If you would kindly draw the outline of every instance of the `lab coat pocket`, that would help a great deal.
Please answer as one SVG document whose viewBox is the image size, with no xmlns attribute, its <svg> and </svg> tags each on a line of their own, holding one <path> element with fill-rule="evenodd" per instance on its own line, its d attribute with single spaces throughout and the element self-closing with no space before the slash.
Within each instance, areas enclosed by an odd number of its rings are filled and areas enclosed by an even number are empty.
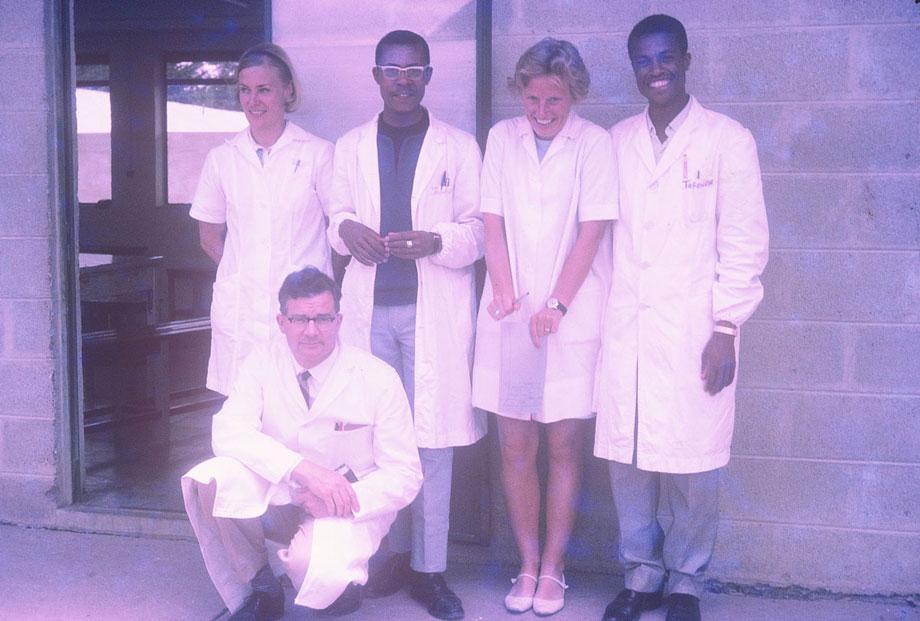
<svg viewBox="0 0 920 621">
<path fill-rule="evenodd" d="M 330 429 L 319 432 L 315 426 L 306 426 L 301 429 L 299 436 L 299 446 L 301 455 L 305 458 L 333 470 L 342 465 L 347 465 L 359 479 L 375 469 L 373 445 L 373 425 L 363 425 L 356 428 Z"/>
<path fill-rule="evenodd" d="M 687 224 L 695 224 L 709 220 L 714 217 L 716 187 L 712 163 L 704 160 L 700 165 L 694 166 L 692 158 L 685 158 L 682 169 L 683 174 L 680 183 L 680 190 L 684 198 L 684 219 Z"/>
<path fill-rule="evenodd" d="M 218 278 L 213 285 L 211 309 L 211 328 L 223 332 L 235 333 L 235 322 L 238 315 L 239 295 L 239 279 L 237 274 L 232 276 Z"/>
</svg>

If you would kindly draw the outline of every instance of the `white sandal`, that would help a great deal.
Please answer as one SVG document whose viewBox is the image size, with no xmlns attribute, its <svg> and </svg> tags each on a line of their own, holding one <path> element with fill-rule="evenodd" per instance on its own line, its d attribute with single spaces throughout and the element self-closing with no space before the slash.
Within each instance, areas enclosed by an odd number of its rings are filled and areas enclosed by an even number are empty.
<svg viewBox="0 0 920 621">
<path fill-rule="evenodd" d="M 564 573 L 560 580 L 549 574 L 543 574 L 539 576 L 538 580 L 548 579 L 558 584 L 563 590 L 563 597 L 556 599 L 546 599 L 533 597 L 532 602 L 533 612 L 539 616 L 547 616 L 555 614 L 561 610 L 564 606 L 564 591 L 569 588 L 565 581 Z"/>
<path fill-rule="evenodd" d="M 504 605 L 509 612 L 516 613 L 522 613 L 531 609 L 534 601 L 533 595 L 527 596 L 516 596 L 509 593 L 504 600 Z M 516 584 L 519 579 L 527 578 L 533 581 L 535 585 L 535 589 L 538 582 L 538 578 L 530 574 L 522 573 L 515 578 L 511 579 L 511 584 Z"/>
</svg>

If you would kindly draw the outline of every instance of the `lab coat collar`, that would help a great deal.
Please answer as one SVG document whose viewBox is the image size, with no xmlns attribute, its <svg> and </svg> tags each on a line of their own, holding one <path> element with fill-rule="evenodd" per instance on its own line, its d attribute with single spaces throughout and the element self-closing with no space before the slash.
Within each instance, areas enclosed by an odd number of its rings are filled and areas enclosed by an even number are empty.
<svg viewBox="0 0 920 621">
<path fill-rule="evenodd" d="M 429 125 L 419 154 L 414 179 L 412 200 L 413 222 L 415 218 L 419 200 L 429 180 L 440 168 L 440 162 L 445 151 L 446 133 L 446 125 L 434 118 L 429 109 Z M 358 166 L 369 193 L 369 197 L 377 214 L 380 210 L 380 187 L 377 142 L 379 112 L 360 129 L 357 148 Z"/>
<path fill-rule="evenodd" d="M 285 390 L 289 393 L 289 402 L 298 403 L 302 418 L 321 416 L 345 389 L 354 382 L 353 376 L 354 365 L 344 353 L 342 345 L 338 344 L 330 357 L 318 366 L 323 366 L 326 362 L 330 362 L 328 368 L 321 369 L 326 374 L 322 379 L 322 387 L 313 398 L 313 406 L 308 410 L 297 379 L 297 374 L 303 370 L 294 358 L 289 347 L 284 339 L 278 339 L 273 345 L 279 349 L 283 349 L 283 353 L 278 356 L 279 360 L 278 370 Z"/>
<path fill-rule="evenodd" d="M 695 98 L 691 95 L 686 119 L 681 123 L 671 138 L 659 162 L 656 164 L 645 120 L 648 114 L 647 108 L 640 116 L 635 126 L 636 132 L 632 141 L 642 160 L 653 176 L 648 182 L 652 183 L 665 173 L 685 152 L 697 127 L 703 119 L 704 110 Z"/>
<path fill-rule="evenodd" d="M 239 150 L 245 159 L 258 168 L 263 168 L 255 149 L 260 147 L 251 136 L 249 127 L 227 139 L 227 143 Z M 290 144 L 310 141 L 316 138 L 291 121 L 287 121 L 281 136 L 270 149 L 275 152 Z"/>
<path fill-rule="evenodd" d="M 565 141 L 577 139 L 584 125 L 584 121 L 572 108 L 564 125 L 557 135 L 553 139 L 549 148 L 543 158 L 542 162 L 547 161 L 552 155 L 565 146 Z M 520 116 L 515 119 L 517 132 L 524 143 L 525 149 L 539 166 L 541 162 L 537 154 L 534 134 L 532 126 L 526 116 Z"/>
</svg>

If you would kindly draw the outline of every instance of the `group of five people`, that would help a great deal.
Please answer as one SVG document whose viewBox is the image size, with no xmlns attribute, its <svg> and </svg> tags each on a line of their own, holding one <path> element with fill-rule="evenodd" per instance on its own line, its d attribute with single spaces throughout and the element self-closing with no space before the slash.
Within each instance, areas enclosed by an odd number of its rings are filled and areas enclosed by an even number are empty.
<svg viewBox="0 0 920 621">
<path fill-rule="evenodd" d="M 202 247 L 218 265 L 212 305 L 212 344 L 207 386 L 229 396 L 213 421 L 213 457 L 183 477 L 184 500 L 209 572 L 234 619 L 275 619 L 283 615 L 284 599 L 275 571 L 285 571 L 297 591 L 295 603 L 331 616 L 356 610 L 363 595 L 381 597 L 405 587 L 437 619 L 463 618 L 462 602 L 445 582 L 453 448 L 474 443 L 488 431 L 484 412 L 496 414 L 504 493 L 521 567 L 504 602 L 507 611 L 551 615 L 564 608 L 565 554 L 576 518 L 584 446 L 596 413 L 594 454 L 608 461 L 626 586 L 606 608 L 604 620 L 633 620 L 667 600 L 669 620 L 699 619 L 700 582 L 716 541 L 719 469 L 728 462 L 733 421 L 737 330 L 761 300 L 768 235 L 755 142 L 747 129 L 688 96 L 684 80 L 690 63 L 686 33 L 677 19 L 655 14 L 638 23 L 628 37 L 628 54 L 647 109 L 606 131 L 573 111 L 589 92 L 590 77 L 578 50 L 568 41 L 545 38 L 523 53 L 509 82 L 522 101 L 523 115 L 496 123 L 489 135 L 484 160 L 473 137 L 436 119 L 421 103 L 433 72 L 426 40 L 408 31 L 392 31 L 378 42 L 372 73 L 384 104 L 381 112 L 331 145 L 285 120 L 302 95 L 291 62 L 281 48 L 267 43 L 245 52 L 238 66 L 239 99 L 250 127 L 209 153 L 190 214 L 198 220 Z M 546 435 L 545 538 L 539 534 L 541 498 L 536 452 Z M 488 273 L 477 319 L 474 263 L 484 255 Z M 350 260 L 338 291 L 330 248 Z M 386 536 L 387 544 L 368 572 L 369 560 Z"/>
</svg>

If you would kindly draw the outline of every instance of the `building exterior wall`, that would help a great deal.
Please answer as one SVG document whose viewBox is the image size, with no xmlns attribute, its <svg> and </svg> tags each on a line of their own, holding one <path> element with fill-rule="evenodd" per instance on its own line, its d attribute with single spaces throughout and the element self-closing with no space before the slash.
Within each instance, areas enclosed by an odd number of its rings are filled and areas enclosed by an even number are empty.
<svg viewBox="0 0 920 621">
<path fill-rule="evenodd" d="M 505 0 L 494 2 L 494 119 L 519 114 L 519 106 L 504 84 L 522 50 L 546 35 L 567 39 L 578 45 L 592 74 L 592 91 L 580 113 L 606 127 L 642 108 L 625 51 L 629 29 L 650 13 L 668 13 L 682 20 L 688 30 L 692 58 L 687 89 L 704 104 L 730 115 L 750 128 L 758 142 L 771 234 L 771 261 L 764 276 L 765 300 L 743 331 L 737 414 L 732 461 L 723 476 L 720 533 L 710 576 L 725 581 L 804 586 L 850 592 L 920 592 L 920 357 L 920 77 L 920 6 L 908 0 L 790 2 L 785 0 L 751 2 L 703 1 L 582 2 Z M 601 469 L 592 464 L 574 549 L 576 561 L 609 565 L 615 532 Z M 510 549 L 508 534 L 501 531 L 498 545 Z"/>
<path fill-rule="evenodd" d="M 3 0 L 0 4 L 0 66 L 9 83 L 0 100 L 0 396 L 0 521 L 41 521 L 55 508 L 61 484 L 58 456 L 64 436 L 61 424 L 59 352 L 55 345 L 60 312 L 55 298 L 57 265 L 56 215 L 52 210 L 55 181 L 54 116 L 55 76 L 49 73 L 51 41 L 48 25 L 54 20 L 50 8 L 39 2 L 25 3 Z"/>
<path fill-rule="evenodd" d="M 582 51 L 593 76 L 592 93 L 579 111 L 605 127 L 642 108 L 625 54 L 626 35 L 634 22 L 653 11 L 671 13 L 688 25 L 692 61 L 688 88 L 703 102 L 747 124 L 758 140 L 772 234 L 765 301 L 744 331 L 734 457 L 723 478 L 721 531 L 710 576 L 725 581 L 801 586 L 847 592 L 920 593 L 920 355 L 920 67 L 920 9 L 911 0 L 726 2 L 497 0 L 494 4 L 494 120 L 518 114 L 518 105 L 504 84 L 520 52 L 546 34 L 572 40 Z M 57 508 L 69 499 L 69 388 L 63 332 L 72 304 L 61 296 L 74 258 L 69 256 L 67 205 L 61 200 L 60 151 L 71 147 L 60 134 L 62 85 L 57 2 L 0 2 L 0 62 L 8 81 L 0 100 L 0 423 L 0 521 L 33 524 L 63 523 Z M 379 109 L 379 96 L 369 75 L 374 41 L 388 29 L 407 26 L 431 38 L 436 73 L 426 101 L 436 115 L 474 131 L 474 45 L 469 14 L 476 3 L 459 1 L 434 26 L 409 3 L 397 2 L 381 13 L 368 10 L 366 3 L 336 3 L 353 17 L 346 26 L 303 17 L 305 3 L 275 2 L 275 40 L 290 49 L 309 93 L 297 122 L 331 140 Z M 571 559 L 576 566 L 615 570 L 615 524 L 603 464 L 591 459 Z M 88 528 L 188 533 L 184 524 L 156 527 L 146 518 L 71 516 L 68 523 Z M 512 560 L 514 552 L 496 477 L 493 540 L 487 555 L 498 560 Z M 334 28 L 350 36 L 344 49 L 322 38 Z"/>
</svg>

